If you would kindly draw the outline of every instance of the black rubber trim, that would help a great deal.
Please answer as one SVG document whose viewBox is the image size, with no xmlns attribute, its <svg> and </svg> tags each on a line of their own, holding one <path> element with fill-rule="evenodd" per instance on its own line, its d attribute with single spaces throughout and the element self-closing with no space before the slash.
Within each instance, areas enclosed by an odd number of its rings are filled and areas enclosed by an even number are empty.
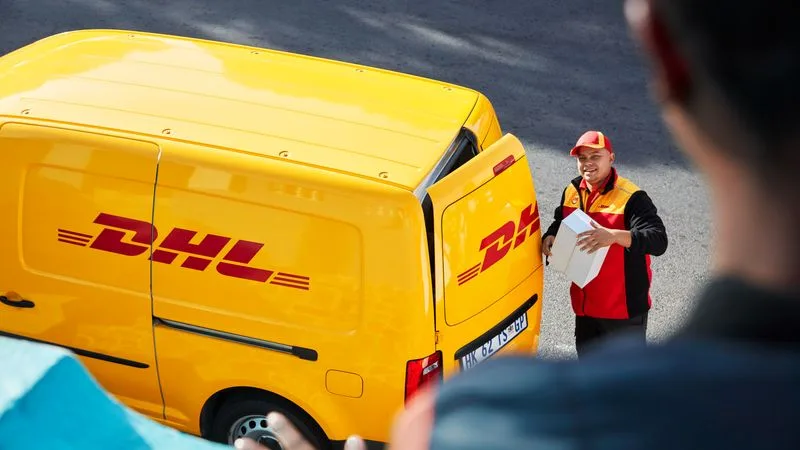
<svg viewBox="0 0 800 450">
<path fill-rule="evenodd" d="M 216 330 L 161 318 L 154 318 L 154 324 L 159 325 L 178 330 L 237 343 L 248 345 L 292 355 L 304 360 L 315 361 L 319 358 L 316 350 L 302 347 L 288 345 Z"/>
<path fill-rule="evenodd" d="M 94 359 L 140 369 L 150 368 L 148 364 L 117 357 L 105 354 L 68 346 L 62 345 L 55 343 L 14 334 L 0 331 L 0 336 L 8 337 L 36 343 L 50 345 L 60 347 L 69 350 L 78 355 Z"/>
<path fill-rule="evenodd" d="M 387 448 L 389 444 L 379 441 L 365 440 L 367 450 L 383 450 Z M 343 450 L 346 441 L 342 440 L 331 440 L 331 446 L 332 450 Z"/>
<path fill-rule="evenodd" d="M 478 337 L 455 352 L 454 358 L 458 360 L 465 355 L 480 347 L 484 342 L 498 333 L 516 320 L 521 315 L 533 307 L 538 300 L 538 294 L 534 294 L 531 298 L 524 303 L 502 321 L 489 330 Z"/>
</svg>

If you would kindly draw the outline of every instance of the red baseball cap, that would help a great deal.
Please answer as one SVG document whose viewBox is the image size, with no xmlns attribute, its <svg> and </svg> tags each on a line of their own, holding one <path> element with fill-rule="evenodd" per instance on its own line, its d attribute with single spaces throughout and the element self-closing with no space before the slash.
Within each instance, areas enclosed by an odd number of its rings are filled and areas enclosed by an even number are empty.
<svg viewBox="0 0 800 450">
<path fill-rule="evenodd" d="M 592 148 L 605 149 L 611 153 L 613 153 L 613 147 L 610 139 L 601 132 L 599 131 L 590 130 L 584 133 L 578 140 L 570 152 L 570 156 L 576 156 L 578 151 L 582 147 L 587 147 Z"/>
</svg>

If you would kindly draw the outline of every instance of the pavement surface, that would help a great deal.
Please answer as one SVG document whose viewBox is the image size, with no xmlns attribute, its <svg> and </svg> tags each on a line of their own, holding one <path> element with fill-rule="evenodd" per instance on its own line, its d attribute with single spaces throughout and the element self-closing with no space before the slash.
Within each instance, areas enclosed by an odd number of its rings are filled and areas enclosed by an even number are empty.
<svg viewBox="0 0 800 450">
<path fill-rule="evenodd" d="M 337 1 L 283 0 L 0 0 L 0 55 L 53 33 L 82 28 L 116 28 L 200 37 L 303 53 L 396 70 L 468 86 L 486 93 L 498 111 L 504 131 L 513 133 L 525 143 L 536 184 L 544 228 L 549 225 L 565 184 L 577 173 L 568 151 L 582 132 L 591 128 L 604 130 L 615 144 L 618 170 L 648 192 L 666 223 L 670 241 L 666 255 L 654 259 L 653 302 L 648 335 L 653 342 L 665 338 L 679 327 L 692 307 L 695 291 L 708 275 L 712 231 L 706 187 L 669 138 L 647 89 L 646 68 L 625 27 L 621 1 L 573 0 L 509 0 L 493 2 L 482 0 L 438 0 L 416 1 L 341 0 Z M 544 357 L 574 358 L 573 318 L 568 299 L 568 281 L 559 273 L 547 271 L 541 349 Z"/>
</svg>

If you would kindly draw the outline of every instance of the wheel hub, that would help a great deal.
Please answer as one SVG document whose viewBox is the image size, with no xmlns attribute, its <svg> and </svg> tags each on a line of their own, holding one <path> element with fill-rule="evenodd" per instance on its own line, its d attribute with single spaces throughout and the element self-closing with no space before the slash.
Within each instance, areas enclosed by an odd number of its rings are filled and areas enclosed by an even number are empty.
<svg viewBox="0 0 800 450">
<path fill-rule="evenodd" d="M 267 421 L 265 415 L 248 415 L 236 420 L 231 427 L 228 433 L 228 444 L 232 445 L 235 441 L 235 440 L 243 437 L 252 432 L 266 430 L 267 428 Z"/>
</svg>

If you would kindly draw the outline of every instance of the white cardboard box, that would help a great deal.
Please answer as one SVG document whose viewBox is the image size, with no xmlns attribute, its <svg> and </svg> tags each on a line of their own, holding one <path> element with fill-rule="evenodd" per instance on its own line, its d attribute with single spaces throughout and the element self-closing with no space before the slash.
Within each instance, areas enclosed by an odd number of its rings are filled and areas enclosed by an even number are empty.
<svg viewBox="0 0 800 450">
<path fill-rule="evenodd" d="M 603 247 L 590 254 L 580 249 L 577 245 L 577 234 L 593 229 L 591 225 L 591 218 L 579 208 L 562 220 L 551 251 L 550 264 L 554 269 L 565 274 L 569 279 L 582 288 L 597 276 L 606 256 L 609 247 Z"/>
</svg>

